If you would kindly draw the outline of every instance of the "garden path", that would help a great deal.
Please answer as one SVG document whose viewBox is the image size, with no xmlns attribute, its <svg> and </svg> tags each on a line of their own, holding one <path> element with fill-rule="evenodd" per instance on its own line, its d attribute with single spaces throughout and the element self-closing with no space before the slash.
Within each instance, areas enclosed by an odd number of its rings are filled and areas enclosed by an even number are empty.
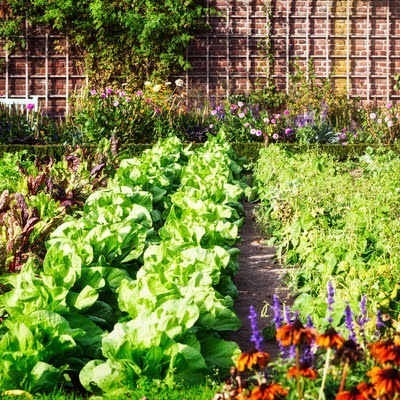
<svg viewBox="0 0 400 400">
<path fill-rule="evenodd" d="M 265 244 L 265 239 L 262 235 L 256 223 L 254 213 L 255 204 L 244 202 L 245 220 L 240 232 L 241 237 L 241 241 L 238 246 L 240 250 L 239 261 L 239 271 L 235 277 L 234 282 L 237 287 L 239 294 L 235 301 L 235 311 L 242 322 L 242 327 L 237 331 L 229 334 L 228 339 L 233 340 L 238 343 L 242 351 L 250 350 L 251 346 L 250 342 L 251 330 L 248 318 L 249 308 L 253 304 L 259 316 L 266 303 L 272 305 L 272 299 L 274 294 L 278 295 L 282 302 L 290 303 L 290 298 L 288 289 L 284 283 L 283 279 L 287 271 L 277 262 L 275 248 Z M 278 349 L 274 340 L 266 343 L 266 351 L 270 353 L 272 357 L 277 354 Z M 268 318 L 259 318 L 259 326 L 261 330 L 271 323 L 271 309 L 268 313 Z"/>
</svg>

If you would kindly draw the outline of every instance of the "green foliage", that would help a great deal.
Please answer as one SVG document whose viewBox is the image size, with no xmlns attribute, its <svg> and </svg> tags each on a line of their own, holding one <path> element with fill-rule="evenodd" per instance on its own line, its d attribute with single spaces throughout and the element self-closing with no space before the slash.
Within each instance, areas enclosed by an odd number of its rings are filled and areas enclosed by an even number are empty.
<svg viewBox="0 0 400 400">
<path fill-rule="evenodd" d="M 317 151 L 293 153 L 273 145 L 262 151 L 255 173 L 261 202 L 257 217 L 277 245 L 287 264 L 296 266 L 291 277 L 291 284 L 298 296 L 295 303 L 302 313 L 323 318 L 325 308 L 324 289 L 329 279 L 335 280 L 339 299 L 355 306 L 363 293 L 369 297 L 371 309 L 381 308 L 396 314 L 400 311 L 397 304 L 398 294 L 395 276 L 397 272 L 399 255 L 397 241 L 400 233 L 398 219 L 399 179 L 395 172 L 399 167 L 400 157 L 387 150 L 369 151 L 357 161 L 337 162 L 328 154 Z"/>
<path fill-rule="evenodd" d="M 162 2 L 154 0 L 134 1 L 87 0 L 78 2 L 60 0 L 56 1 L 31 0 L 27 2 L 19 0 L 9 0 L 7 2 L 10 12 L 0 25 L 0 37 L 15 40 L 14 36 L 19 35 L 21 25 L 25 17 L 30 25 L 51 28 L 68 35 L 70 42 L 78 46 L 85 53 L 87 70 L 92 81 L 105 83 L 117 79 L 126 80 L 141 84 L 147 79 L 165 77 L 177 70 L 189 68 L 185 56 L 185 50 L 194 33 L 202 27 L 201 18 L 205 11 L 200 2 L 192 0 L 170 0 Z"/>
<path fill-rule="evenodd" d="M 68 125 L 73 136 L 70 140 L 82 143 L 96 143 L 102 138 L 109 138 L 114 137 L 123 145 L 129 143 L 154 143 L 160 138 L 174 134 L 181 138 L 185 138 L 185 131 L 191 118 L 190 114 L 183 111 L 185 98 L 179 79 L 175 82 L 168 85 L 155 84 L 147 81 L 142 90 L 119 90 L 108 87 L 103 90 L 95 90 L 87 91 L 76 97 L 74 104 L 74 111 L 68 119 Z"/>
<path fill-rule="evenodd" d="M 39 113 L 32 110 L 22 111 L 19 110 L 14 107 L 9 107 L 3 104 L 0 104 L 0 143 L 5 144 L 47 144 L 59 142 L 61 140 L 60 136 L 63 129 L 62 124 L 57 123 L 54 119 L 44 116 Z"/>
<path fill-rule="evenodd" d="M 0 298 L 0 303 L 6 322 L 1 325 L 0 350 L 4 356 L 0 361 L 0 389 L 48 390 L 58 384 L 67 384 L 66 378 L 75 383 L 79 377 L 86 388 L 97 393 L 135 389 L 139 378 L 163 379 L 167 382 L 201 382 L 209 369 L 228 367 L 227 362 L 237 351 L 236 344 L 222 341 L 218 332 L 236 328 L 239 322 L 232 309 L 235 292 L 231 277 L 237 267 L 237 251 L 230 248 L 237 238 L 240 206 L 238 202 L 243 190 L 236 180 L 241 168 L 230 158 L 231 150 L 216 137 L 194 155 L 175 138 L 170 138 L 145 151 L 139 159 L 123 160 L 115 176 L 104 189 L 93 193 L 86 201 L 80 216 L 70 217 L 51 234 L 40 273 L 32 261 L 28 261 L 20 274 L 3 276 L 2 283 L 7 290 Z M 216 183 L 209 186 L 209 176 Z M 188 205 L 197 207 L 188 211 Z"/>
</svg>

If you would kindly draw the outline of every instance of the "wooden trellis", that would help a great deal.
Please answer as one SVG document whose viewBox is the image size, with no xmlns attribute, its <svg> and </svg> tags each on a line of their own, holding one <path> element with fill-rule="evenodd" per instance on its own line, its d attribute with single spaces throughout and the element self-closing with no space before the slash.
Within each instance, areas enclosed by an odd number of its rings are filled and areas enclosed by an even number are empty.
<svg viewBox="0 0 400 400">
<path fill-rule="evenodd" d="M 66 36 L 46 33 L 42 34 L 30 33 L 27 23 L 22 37 L 25 43 L 24 49 L 10 54 L 6 47 L 0 57 L 0 63 L 3 58 L 3 67 L 0 74 L 0 80 L 3 84 L 0 88 L 0 98 L 9 99 L 27 99 L 33 96 L 38 98 L 42 111 L 47 111 L 54 116 L 61 115 L 66 116 L 69 112 L 70 98 L 72 91 L 87 84 L 87 78 L 85 74 L 74 71 L 72 65 L 80 61 L 79 57 L 70 54 L 69 42 Z M 62 49 L 55 50 L 54 45 L 55 40 L 64 43 Z M 21 68 L 22 62 L 24 65 L 23 74 Z"/>
<path fill-rule="evenodd" d="M 236 92 L 235 82 L 242 79 L 243 83 L 240 88 L 240 92 L 245 93 L 256 87 L 256 80 L 272 81 L 284 90 L 289 91 L 293 62 L 299 62 L 304 64 L 306 78 L 310 76 L 309 64 L 314 63 L 315 77 L 322 79 L 329 78 L 336 82 L 342 81 L 348 97 L 356 97 L 369 101 L 388 101 L 400 98 L 399 94 L 393 91 L 392 82 L 396 64 L 400 69 L 400 12 L 400 2 L 396 0 L 385 0 L 377 4 L 370 0 L 250 0 L 235 1 L 209 0 L 207 4 L 218 9 L 220 14 L 208 16 L 207 20 L 214 29 L 210 34 L 198 37 L 197 42 L 206 41 L 206 53 L 199 52 L 196 43 L 189 52 L 189 60 L 195 66 L 189 73 L 189 80 L 198 83 L 203 77 L 206 96 L 226 97 Z M 254 43 L 263 41 L 270 43 L 275 63 L 265 62 L 266 55 L 260 49 L 255 50 Z M 260 9 L 260 5 L 264 5 L 264 29 L 260 28 L 257 24 L 261 16 L 253 10 Z M 232 51 L 232 43 L 237 42 L 242 39 L 241 56 Z M 385 42 L 383 55 L 375 49 L 377 42 Z M 254 66 L 264 62 L 266 66 L 264 72 Z M 237 72 L 241 61 L 246 65 L 241 74 Z M 343 43 L 343 48 L 340 52 L 335 50 L 338 42 Z M 343 32 L 334 31 L 340 23 L 343 27 Z M 304 49 L 299 50 L 299 43 L 303 43 Z M 224 69 L 219 68 L 224 58 Z M 320 48 L 316 50 L 316 42 L 320 43 Z M 363 48 L 354 52 L 356 46 Z M 200 62 L 203 57 L 206 63 Z"/>
<path fill-rule="evenodd" d="M 400 0 L 382 0 L 378 2 L 365 0 L 206 0 L 207 7 L 216 9 L 218 13 L 207 13 L 206 21 L 212 28 L 208 34 L 199 35 L 188 50 L 186 56 L 193 68 L 182 75 L 171 78 L 184 78 L 187 92 L 194 93 L 193 97 L 222 98 L 237 93 L 249 93 L 252 89 L 272 83 L 283 90 L 289 91 L 294 62 L 304 65 L 306 79 L 311 73 L 309 66 L 313 64 L 314 76 L 318 79 L 330 78 L 336 84 L 342 83 L 349 97 L 357 97 L 368 101 L 394 101 L 400 98 L 400 94 L 392 90 L 393 76 L 400 72 Z M 28 47 L 15 55 L 0 49 L 0 96 L 9 98 L 39 96 L 41 107 L 57 114 L 69 113 L 72 90 L 87 83 L 85 75 L 76 69 L 76 57 L 69 47 L 68 38 L 47 33 L 36 35 L 26 27 L 23 35 Z M 62 51 L 56 52 L 53 47 L 54 39 L 64 42 Z M 14 69 L 15 62 L 24 63 L 24 68 Z M 45 65 L 37 72 L 35 66 L 41 63 Z M 55 71 L 53 65 L 56 59 L 59 63 Z M 336 31 L 339 25 L 343 28 L 341 32 Z"/>
</svg>

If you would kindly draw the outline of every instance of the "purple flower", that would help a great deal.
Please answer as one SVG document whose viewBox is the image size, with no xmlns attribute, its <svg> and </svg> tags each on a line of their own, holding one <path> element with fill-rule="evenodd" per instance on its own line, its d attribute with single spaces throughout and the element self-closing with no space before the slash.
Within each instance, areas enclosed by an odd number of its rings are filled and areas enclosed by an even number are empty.
<svg viewBox="0 0 400 400">
<path fill-rule="evenodd" d="M 211 115 L 214 116 L 218 114 L 218 111 L 215 109 L 214 108 L 211 112 Z"/>
<path fill-rule="evenodd" d="M 107 88 L 106 90 L 106 94 L 109 95 L 113 93 L 113 90 L 111 88 Z"/>
<path fill-rule="evenodd" d="M 106 94 L 106 93 L 102 92 L 100 96 L 100 97 L 104 99 L 104 97 L 105 99 L 107 95 Z"/>
<path fill-rule="evenodd" d="M 386 105 L 387 109 L 391 109 L 392 107 L 392 103 L 389 103 Z"/>
<path fill-rule="evenodd" d="M 306 327 L 309 328 L 313 328 L 314 326 L 311 315 L 308 314 L 306 318 Z"/>
<path fill-rule="evenodd" d="M 252 128 L 251 127 L 250 134 L 255 135 L 256 133 L 256 129 Z"/>
<path fill-rule="evenodd" d="M 255 349 L 258 351 L 262 351 L 263 338 L 258 328 L 257 319 L 257 314 L 255 309 L 253 305 L 251 305 L 249 311 L 249 315 L 248 317 L 250 321 L 251 329 L 252 332 L 250 340 L 254 345 Z"/>
<path fill-rule="evenodd" d="M 282 319 L 281 308 L 281 304 L 278 296 L 274 294 L 273 297 L 273 304 L 272 308 L 273 312 L 273 321 L 274 323 L 276 328 L 278 328 L 282 326 L 283 318 Z"/>
<path fill-rule="evenodd" d="M 385 327 L 386 326 L 382 318 L 382 314 L 381 310 L 379 310 L 377 311 L 376 320 L 376 327 L 378 330 Z"/>
<path fill-rule="evenodd" d="M 358 319 L 357 318 L 357 322 L 360 327 L 364 327 L 364 326 L 369 320 L 368 316 L 367 315 L 367 310 L 366 306 L 367 298 L 365 295 L 363 295 L 360 302 L 360 315 Z"/>
<path fill-rule="evenodd" d="M 35 106 L 33 103 L 29 103 L 26 105 L 26 109 L 29 111 L 33 110 Z"/>
<path fill-rule="evenodd" d="M 357 342 L 356 337 L 353 321 L 353 314 L 349 304 L 347 304 L 345 310 L 345 325 L 349 332 L 349 339 L 355 342 Z"/>
<path fill-rule="evenodd" d="M 334 288 L 331 281 L 328 281 L 327 288 L 327 320 L 329 324 L 332 324 L 333 322 L 332 314 L 333 310 L 333 305 L 335 301 L 334 298 L 335 293 Z"/>
<path fill-rule="evenodd" d="M 289 135 L 294 131 L 290 128 L 286 128 L 285 131 L 285 135 Z"/>
<path fill-rule="evenodd" d="M 278 140 L 279 139 L 279 135 L 276 133 L 275 132 L 272 136 L 272 137 L 274 140 Z"/>
<path fill-rule="evenodd" d="M 258 136 L 262 136 L 262 131 L 260 130 L 256 130 L 256 131 L 255 135 Z"/>
</svg>

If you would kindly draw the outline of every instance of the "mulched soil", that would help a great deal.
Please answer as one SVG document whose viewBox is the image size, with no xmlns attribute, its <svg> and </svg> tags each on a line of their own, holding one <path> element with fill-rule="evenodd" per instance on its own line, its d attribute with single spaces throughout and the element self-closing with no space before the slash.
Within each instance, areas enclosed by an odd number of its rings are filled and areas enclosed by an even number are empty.
<svg viewBox="0 0 400 400">
<path fill-rule="evenodd" d="M 278 295 L 282 302 L 290 304 L 290 297 L 288 289 L 283 281 L 287 271 L 278 262 L 275 255 L 275 249 L 269 246 L 265 243 L 265 239 L 257 226 L 254 215 L 255 204 L 251 203 L 245 202 L 244 206 L 245 212 L 245 222 L 240 231 L 241 241 L 238 246 L 240 250 L 239 261 L 239 270 L 234 280 L 239 292 L 238 296 L 235 301 L 235 311 L 242 322 L 242 326 L 237 332 L 229 332 L 225 337 L 226 339 L 233 340 L 238 343 L 242 351 L 247 351 L 251 349 L 251 345 L 250 341 L 251 331 L 248 315 L 250 306 L 253 305 L 259 315 L 267 304 L 272 306 L 272 298 L 274 294 Z M 266 341 L 266 351 L 270 353 L 272 357 L 276 356 L 278 352 L 277 346 L 274 340 Z M 259 319 L 259 328 L 263 329 L 271 324 L 271 311 L 269 305 L 268 307 L 268 316 Z"/>
</svg>

